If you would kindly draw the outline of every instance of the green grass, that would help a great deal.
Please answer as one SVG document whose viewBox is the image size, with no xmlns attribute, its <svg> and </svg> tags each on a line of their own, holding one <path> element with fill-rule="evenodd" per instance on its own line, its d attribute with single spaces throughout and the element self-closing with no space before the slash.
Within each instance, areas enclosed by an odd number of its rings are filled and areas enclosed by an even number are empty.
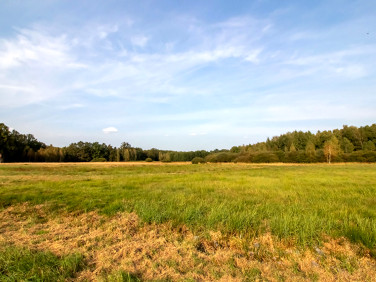
<svg viewBox="0 0 376 282">
<path fill-rule="evenodd" d="M 74 254 L 64 257 L 59 257 L 49 252 L 39 252 L 13 246 L 11 247 L 0 247 L 0 281 L 64 281 L 69 278 L 73 278 L 76 273 L 84 267 L 83 257 L 78 254 Z"/>
<path fill-rule="evenodd" d="M 112 166 L 108 164 L 98 165 L 70 165 L 62 164 L 58 166 L 24 165 L 0 165 L 0 208 L 18 203 L 47 204 L 52 212 L 58 212 L 62 210 L 86 212 L 96 210 L 101 213 L 111 215 L 121 211 L 135 212 L 146 222 L 160 223 L 170 221 L 175 225 L 185 224 L 197 232 L 208 230 L 220 230 L 225 233 L 252 236 L 268 231 L 282 238 L 294 238 L 301 245 L 319 244 L 322 235 L 327 234 L 335 237 L 344 236 L 355 242 L 361 243 L 374 253 L 376 246 L 376 164 L 328 165 L 324 164 L 297 166 L 282 165 L 272 166 L 232 164 L 176 165 Z"/>
</svg>

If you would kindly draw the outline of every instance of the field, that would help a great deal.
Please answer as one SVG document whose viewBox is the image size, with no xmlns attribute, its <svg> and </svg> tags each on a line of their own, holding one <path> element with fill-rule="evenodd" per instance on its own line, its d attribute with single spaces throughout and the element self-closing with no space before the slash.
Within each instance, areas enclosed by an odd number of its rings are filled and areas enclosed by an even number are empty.
<svg viewBox="0 0 376 282">
<path fill-rule="evenodd" d="M 0 280 L 100 280 L 107 281 L 178 280 L 299 281 L 303 280 L 322 281 L 348 280 L 357 281 L 376 281 L 376 164 L 320 164 L 302 165 L 224 164 L 150 163 L 135 163 L 43 164 L 0 164 Z"/>
</svg>

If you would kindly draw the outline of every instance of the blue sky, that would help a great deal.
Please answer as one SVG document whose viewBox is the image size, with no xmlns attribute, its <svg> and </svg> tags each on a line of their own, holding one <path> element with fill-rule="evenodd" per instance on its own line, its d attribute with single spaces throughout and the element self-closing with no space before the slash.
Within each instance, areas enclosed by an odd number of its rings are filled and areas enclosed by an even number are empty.
<svg viewBox="0 0 376 282">
<path fill-rule="evenodd" d="M 229 148 L 235 145 L 254 143 L 293 130 L 313 131 L 340 128 L 343 124 L 361 126 L 376 123 L 376 1 L 136 1 L 39 1 L 5 0 L 0 2 L 0 121 L 22 133 L 32 133 L 38 140 L 57 146 L 64 146 L 77 141 L 102 142 L 118 146 L 125 141 L 137 147 L 182 150 Z"/>
</svg>

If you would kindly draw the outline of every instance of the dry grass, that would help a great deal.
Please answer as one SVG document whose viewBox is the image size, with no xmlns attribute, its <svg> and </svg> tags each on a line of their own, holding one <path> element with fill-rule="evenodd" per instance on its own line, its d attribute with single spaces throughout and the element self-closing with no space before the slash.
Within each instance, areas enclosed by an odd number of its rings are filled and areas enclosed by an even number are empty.
<svg viewBox="0 0 376 282">
<path fill-rule="evenodd" d="M 259 280 L 277 281 L 281 280 L 294 281 L 308 280 L 319 281 L 376 281 L 376 261 L 369 256 L 367 250 L 342 238 L 337 239 L 323 238 L 323 245 L 312 248 L 298 248 L 293 240 L 278 240 L 269 233 L 250 239 L 226 235 L 214 231 L 203 234 L 194 234 L 184 226 L 174 227 L 170 224 L 142 224 L 135 213 L 120 213 L 110 218 L 99 215 L 95 212 L 77 214 L 67 213 L 53 217 L 47 214 L 44 205 L 32 206 L 26 203 L 9 207 L 0 212 L 0 244 L 13 245 L 39 250 L 48 250 L 58 255 L 65 255 L 78 252 L 84 255 L 88 265 L 86 269 L 77 274 L 77 280 L 101 280 L 114 275 L 120 271 L 128 272 L 144 280 L 188 280 L 221 280 L 226 281 Z"/>
</svg>

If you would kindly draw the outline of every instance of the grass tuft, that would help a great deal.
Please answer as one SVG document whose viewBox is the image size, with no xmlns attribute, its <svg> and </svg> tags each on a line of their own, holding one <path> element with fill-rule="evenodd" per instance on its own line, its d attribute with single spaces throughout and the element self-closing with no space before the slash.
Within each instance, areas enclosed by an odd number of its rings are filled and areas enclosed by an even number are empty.
<svg viewBox="0 0 376 282">
<path fill-rule="evenodd" d="M 74 254 L 63 257 L 59 257 L 49 252 L 44 252 L 36 251 L 24 248 L 14 247 L 2 247 L 0 253 L 0 281 L 63 281 L 69 278 L 73 278 L 77 273 L 82 270 L 85 265 L 83 256 L 79 254 Z"/>
</svg>

